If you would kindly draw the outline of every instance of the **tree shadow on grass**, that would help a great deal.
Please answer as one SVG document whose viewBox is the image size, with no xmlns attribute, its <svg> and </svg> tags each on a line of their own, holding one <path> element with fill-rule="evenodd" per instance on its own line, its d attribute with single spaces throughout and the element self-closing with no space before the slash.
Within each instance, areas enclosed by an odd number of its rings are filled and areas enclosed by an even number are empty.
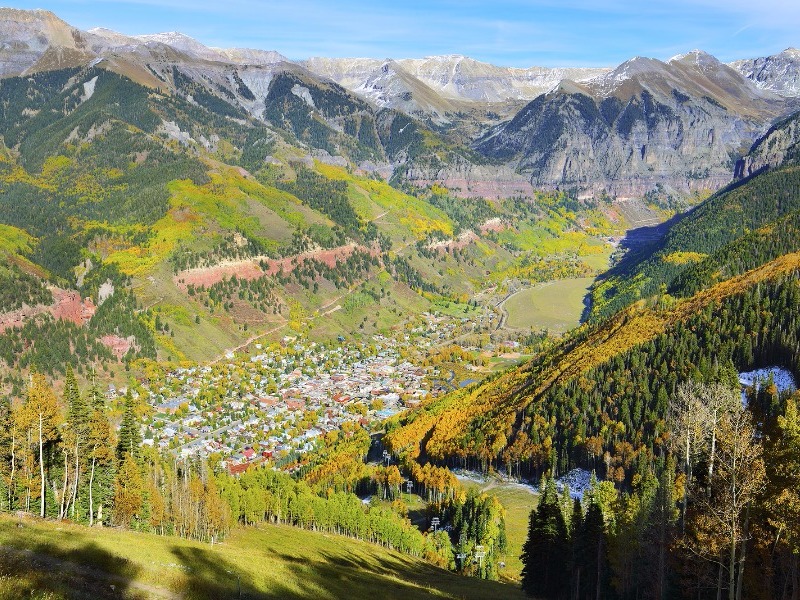
<svg viewBox="0 0 800 600">
<path fill-rule="evenodd" d="M 199 547 L 183 546 L 175 546 L 170 550 L 184 568 L 186 576 L 180 590 L 186 598 L 201 600 L 219 600 L 228 599 L 259 600 L 277 597 L 257 590 L 246 570 L 221 558 L 219 553 Z"/>
<path fill-rule="evenodd" d="M 66 550 L 51 544 L 40 544 L 31 548 L 17 548 L 6 546 L 0 547 L 0 598 L 60 598 L 80 600 L 103 600 L 159 598 L 164 596 L 152 592 L 157 591 L 136 582 L 141 569 L 125 559 L 108 552 L 91 542 L 74 549 Z"/>
<path fill-rule="evenodd" d="M 369 550 L 365 548 L 365 554 L 350 550 L 337 553 L 319 552 L 319 559 L 298 561 L 295 557 L 282 554 L 276 554 L 288 567 L 297 589 L 287 590 L 278 597 L 291 598 L 369 598 L 385 600 L 403 600 L 426 599 L 432 596 L 482 599 L 515 597 L 520 593 L 513 587 L 498 583 L 463 577 L 426 563 L 401 555 L 384 555 L 368 554 Z M 324 589 L 324 595 L 319 594 Z"/>
</svg>

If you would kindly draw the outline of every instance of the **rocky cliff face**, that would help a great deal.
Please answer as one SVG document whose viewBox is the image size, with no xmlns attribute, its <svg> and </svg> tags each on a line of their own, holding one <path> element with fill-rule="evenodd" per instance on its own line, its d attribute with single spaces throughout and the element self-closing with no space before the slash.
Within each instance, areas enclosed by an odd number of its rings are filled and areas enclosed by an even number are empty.
<svg viewBox="0 0 800 600">
<path fill-rule="evenodd" d="M 517 101 L 529 101 L 552 88 L 565 78 L 583 81 L 607 72 L 607 68 L 556 68 L 534 67 L 526 69 L 496 66 L 459 55 L 445 55 L 419 59 L 379 60 L 360 58 L 312 58 L 302 63 L 308 69 L 384 106 L 400 109 L 416 95 L 423 101 L 418 105 L 413 105 L 412 110 L 433 110 L 441 116 L 446 111 L 464 110 L 475 104 L 504 104 Z"/>
<path fill-rule="evenodd" d="M 617 196 L 641 195 L 658 184 L 682 193 L 702 188 L 715 189 L 729 181 L 735 160 L 784 108 L 784 103 L 775 95 L 759 89 L 732 69 L 707 54 L 696 51 L 664 62 L 643 58 L 632 59 L 611 72 L 582 84 L 565 81 L 558 88 L 528 104 L 513 120 L 493 129 L 474 145 L 477 151 L 491 159 L 515 164 L 518 171 L 528 174 L 534 187 L 556 187 L 595 191 L 605 190 Z"/>
<path fill-rule="evenodd" d="M 94 56 L 90 48 L 89 36 L 70 26 L 50 12 L 42 10 L 27 11 L 8 8 L 0 8 L 0 77 L 23 74 L 33 69 L 49 69 L 80 65 L 91 60 Z"/>
<path fill-rule="evenodd" d="M 800 162 L 800 113 L 796 113 L 772 127 L 752 148 L 749 153 L 736 163 L 735 179 L 739 179 L 750 176 L 762 170 L 787 164 Z"/>
<path fill-rule="evenodd" d="M 758 87 L 787 97 L 800 97 L 800 50 L 793 48 L 789 48 L 775 55 L 758 58 L 741 60 L 730 63 L 731 67 L 738 71 L 741 75 L 753 82 Z"/>
</svg>

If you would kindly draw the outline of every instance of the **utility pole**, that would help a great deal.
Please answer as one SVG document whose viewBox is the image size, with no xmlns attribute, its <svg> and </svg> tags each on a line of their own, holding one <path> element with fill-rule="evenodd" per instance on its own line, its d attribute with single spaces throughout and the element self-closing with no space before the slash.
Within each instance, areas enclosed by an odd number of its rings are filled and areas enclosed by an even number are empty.
<svg viewBox="0 0 800 600">
<path fill-rule="evenodd" d="M 455 555 L 456 557 L 459 561 L 459 568 L 463 570 L 464 560 L 466 558 L 467 554 L 462 551 L 463 552 L 460 552 Z"/>
<path fill-rule="evenodd" d="M 438 517 L 434 517 L 431 521 L 431 525 L 432 525 L 434 529 L 434 532 L 435 534 L 440 523 L 440 519 Z"/>
<path fill-rule="evenodd" d="M 485 550 L 483 545 L 477 545 L 475 548 L 475 557 L 479 563 L 479 570 L 482 570 L 482 561 L 486 554 Z"/>
</svg>

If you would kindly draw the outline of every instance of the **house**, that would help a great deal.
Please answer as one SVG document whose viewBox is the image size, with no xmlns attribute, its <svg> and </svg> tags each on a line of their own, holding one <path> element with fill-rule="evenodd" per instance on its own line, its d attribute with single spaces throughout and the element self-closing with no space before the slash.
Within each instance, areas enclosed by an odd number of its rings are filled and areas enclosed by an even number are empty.
<svg viewBox="0 0 800 600">
<path fill-rule="evenodd" d="M 228 461 L 227 466 L 228 472 L 232 475 L 236 476 L 240 475 L 246 471 L 250 467 L 250 463 L 238 464 L 234 464 Z"/>
</svg>

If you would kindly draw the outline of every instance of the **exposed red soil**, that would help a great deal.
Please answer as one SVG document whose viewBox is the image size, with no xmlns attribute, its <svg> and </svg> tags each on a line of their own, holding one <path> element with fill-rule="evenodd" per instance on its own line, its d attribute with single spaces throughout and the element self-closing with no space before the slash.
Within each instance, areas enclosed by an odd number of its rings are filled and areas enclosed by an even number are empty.
<svg viewBox="0 0 800 600">
<path fill-rule="evenodd" d="M 22 327 L 25 321 L 40 314 L 49 313 L 53 318 L 70 321 L 79 326 L 86 324 L 95 314 L 96 308 L 91 298 L 82 299 L 77 291 L 65 290 L 55 287 L 50 288 L 54 300 L 53 304 L 49 305 L 24 306 L 14 311 L 0 314 L 0 332 L 12 327 Z"/>
<path fill-rule="evenodd" d="M 100 338 L 101 343 L 110 349 L 119 360 L 135 345 L 135 338 L 131 336 L 127 338 L 122 338 L 114 334 L 110 335 L 107 335 Z"/>
<path fill-rule="evenodd" d="M 357 250 L 375 252 L 365 247 L 351 244 L 331 249 L 311 251 L 280 259 L 257 258 L 240 261 L 230 261 L 214 266 L 191 269 L 180 272 L 172 278 L 177 286 L 184 292 L 189 285 L 197 287 L 209 287 L 234 275 L 240 279 L 250 280 L 257 279 L 266 275 L 273 276 L 282 271 L 287 275 L 307 260 L 315 260 L 323 263 L 332 268 L 344 260 Z"/>
</svg>

